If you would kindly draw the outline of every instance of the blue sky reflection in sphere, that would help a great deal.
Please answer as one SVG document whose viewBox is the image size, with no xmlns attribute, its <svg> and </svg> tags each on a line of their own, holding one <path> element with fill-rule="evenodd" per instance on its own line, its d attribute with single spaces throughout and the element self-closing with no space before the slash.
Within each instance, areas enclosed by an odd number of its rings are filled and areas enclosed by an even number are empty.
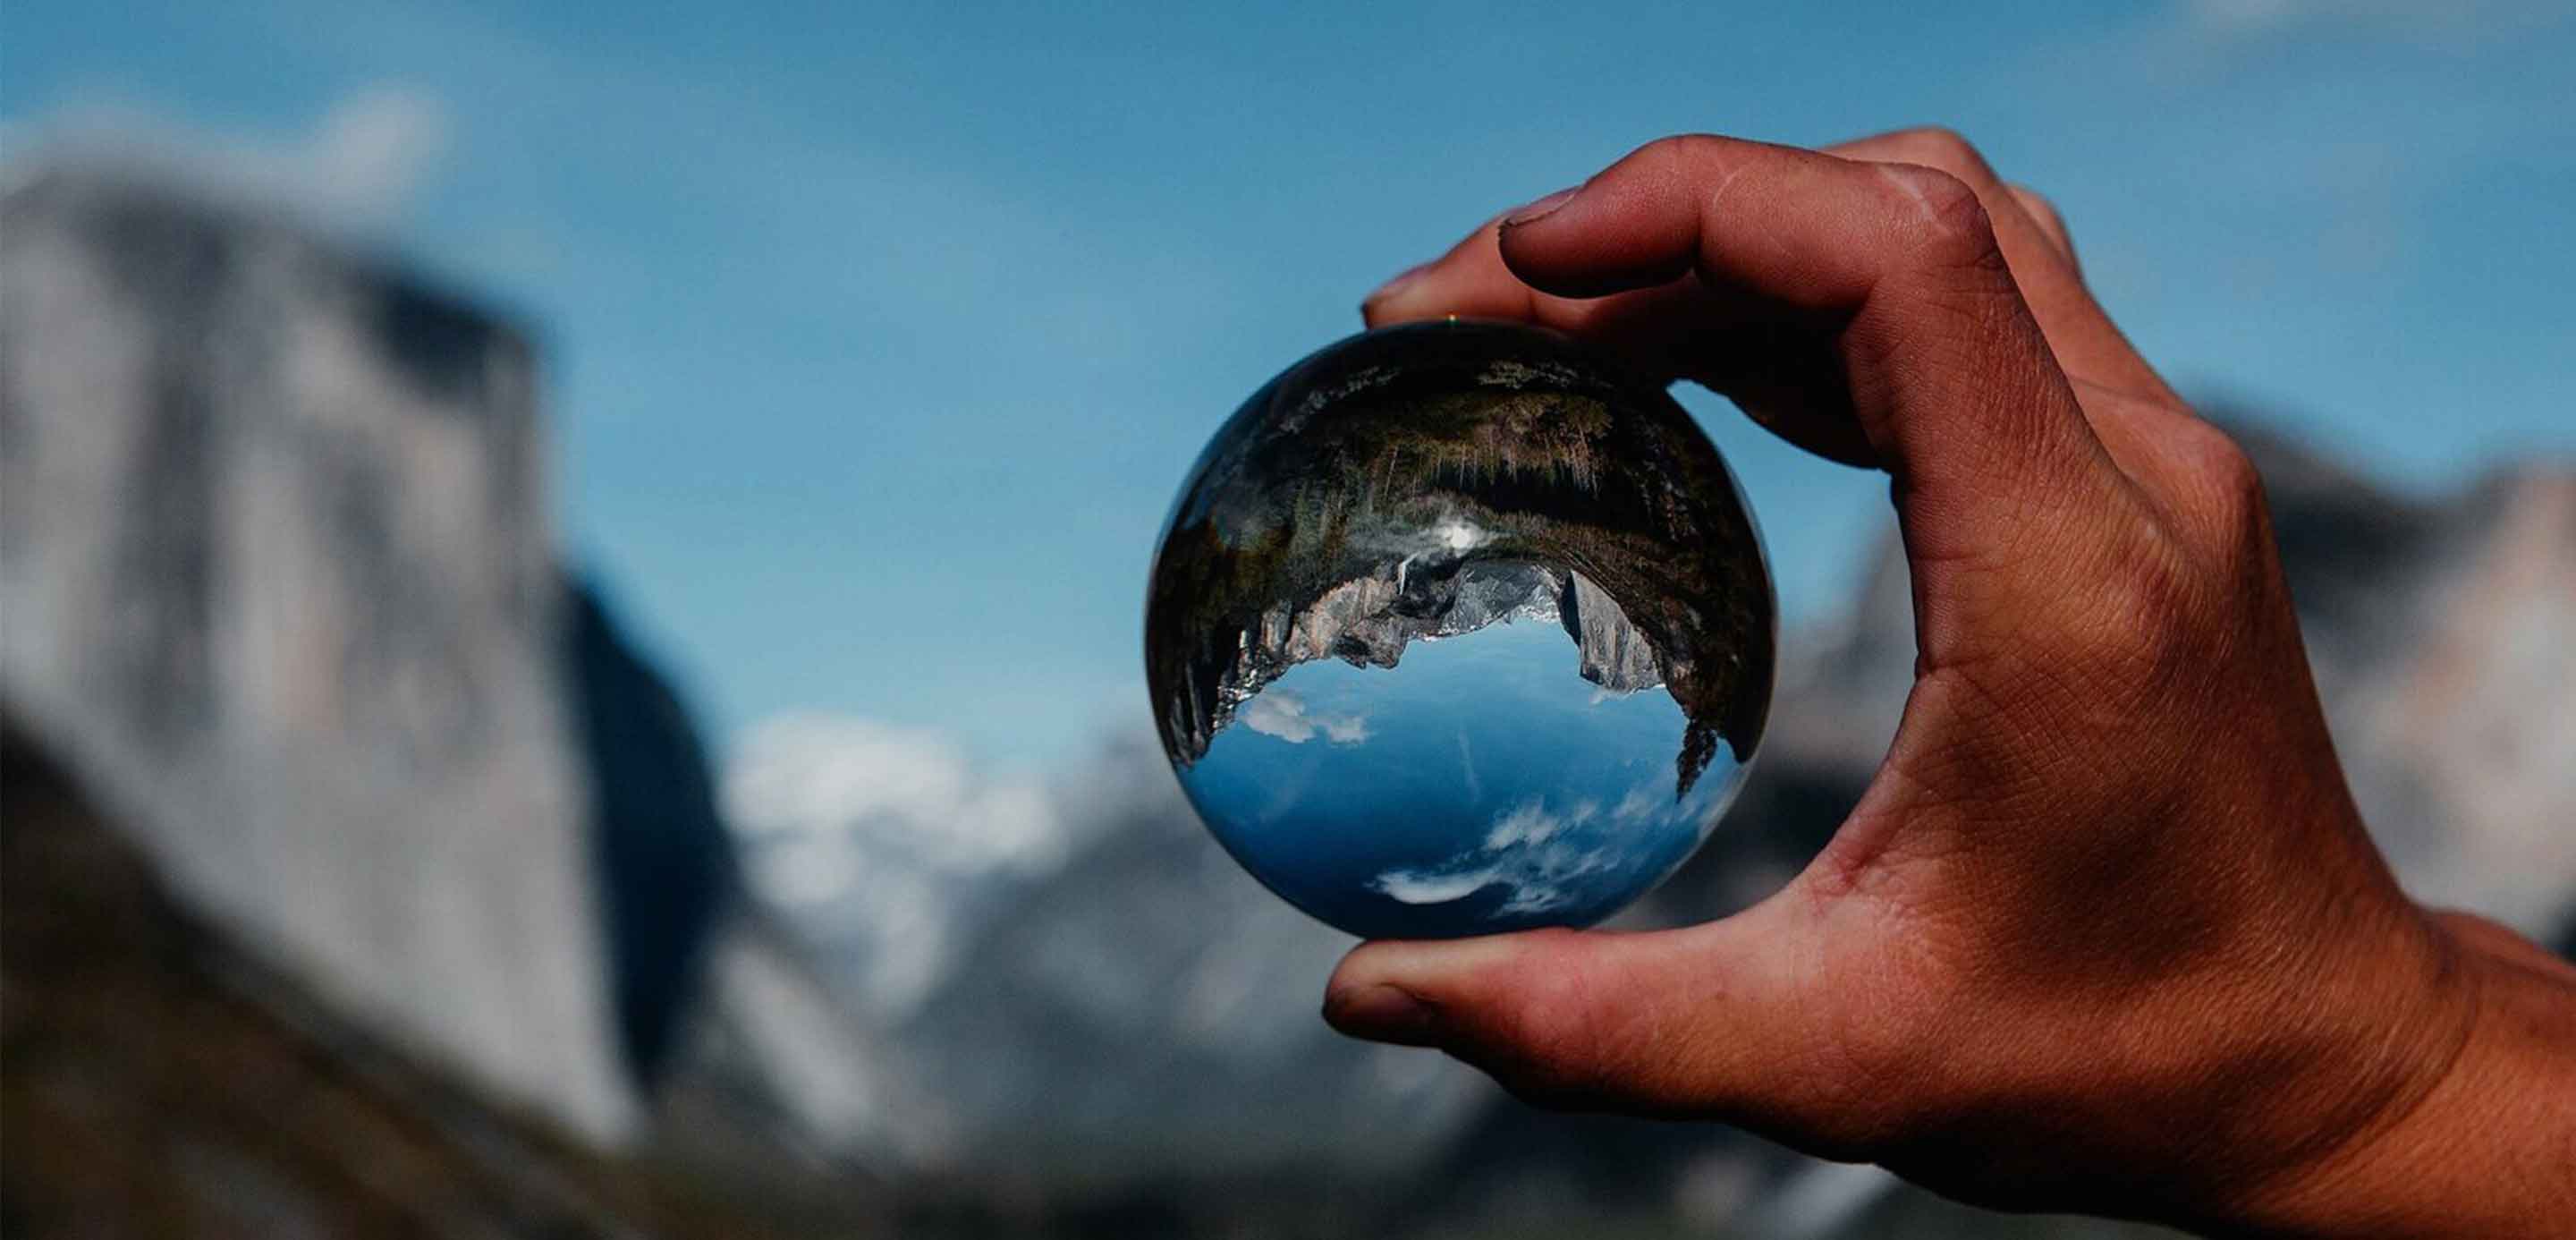
<svg viewBox="0 0 2576 1240">
<path fill-rule="evenodd" d="M 1364 333 L 1316 353 L 1255 394 L 1218 433 L 1183 487 L 1158 554 L 1147 601 L 1147 675 L 1166 752 L 1210 830 L 1256 877 L 1309 914 L 1364 937 L 1443 937 L 1598 921 L 1630 903 L 1689 857 L 1732 794 L 1759 741 L 1773 679 L 1776 606 L 1757 531 L 1723 460 L 1668 394 L 1627 381 L 1569 339 L 1521 326 L 1451 322 Z"/>
</svg>

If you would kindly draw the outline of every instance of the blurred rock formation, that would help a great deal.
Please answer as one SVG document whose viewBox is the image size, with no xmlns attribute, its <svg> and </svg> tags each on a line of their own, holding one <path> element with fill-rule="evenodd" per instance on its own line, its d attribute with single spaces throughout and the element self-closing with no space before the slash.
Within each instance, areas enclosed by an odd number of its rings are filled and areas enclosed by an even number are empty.
<svg viewBox="0 0 2576 1240">
<path fill-rule="evenodd" d="M 931 1169 L 1057 1201 L 1065 1220 L 1107 1206 L 1188 1221 L 1258 1215 L 1275 1235 L 1326 1234 L 1355 1215 L 1395 1234 L 1460 1235 L 1616 1224 L 1639 1234 L 2129 1236 L 2147 1229 L 2082 1220 L 2001 1220 L 1930 1198 L 1869 1169 L 1818 1165 L 1718 1128 L 1533 1113 L 1436 1057 L 1347 1045 L 1314 1020 L 1319 983 L 1348 940 L 1289 912 L 1238 873 L 1204 837 L 1142 740 L 1117 746 L 1049 791 L 1066 854 L 1057 868 L 990 878 L 1002 898 L 960 895 L 957 934 L 971 943 L 914 1001 L 861 1016 L 884 1031 L 880 1051 L 930 1109 L 917 1123 L 957 1134 Z M 2329 718 L 2366 814 L 2410 887 L 2426 899 L 2481 910 L 2554 942 L 2576 923 L 2576 608 L 2576 462 L 2519 464 L 2445 498 L 2408 498 L 2376 485 L 2224 409 L 2263 468 Z M 1765 749 L 1743 794 L 1702 853 L 1623 921 L 1669 925 L 1725 914 L 1779 887 L 1819 849 L 1863 790 L 1898 722 L 1915 662 L 1905 564 L 1889 545 L 1845 616 L 1791 635 Z M 878 818 L 843 822 L 861 841 L 929 829 Z M 800 892 L 801 918 L 835 919 L 833 897 Z M 1279 1191 L 1259 1170 L 1329 1168 Z M 830 803 L 806 801 L 811 830 L 830 830 Z M 845 939 L 837 959 L 884 948 Z M 828 766 L 827 748 L 798 760 Z"/>
<path fill-rule="evenodd" d="M 578 728 L 592 820 L 591 842 L 604 911 L 616 1018 L 626 1063 L 648 1083 L 663 1074 L 684 1010 L 695 1000 L 710 937 L 738 889 L 731 841 L 717 810 L 714 773 L 685 706 L 659 674 L 632 649 L 593 585 L 572 588 L 561 655 Z"/>
<path fill-rule="evenodd" d="M 522 334 L 482 310 L 280 220 L 212 204 L 149 176 L 78 164 L 13 171 L 0 204 L 0 605 L 0 706 L 31 745 L 62 763 L 185 899 L 371 1029 L 597 1141 L 631 1136 L 641 1112 L 636 1077 L 659 1063 L 714 909 L 734 876 L 706 762 L 678 700 L 629 648 L 593 592 L 565 586 L 546 501 L 534 358 Z"/>
<path fill-rule="evenodd" d="M 14 1237 L 661 1237 L 718 1239 L 799 1234 L 688 1177 L 598 1153 L 541 1116 L 497 1104 L 475 1079 L 355 1021 L 301 978 L 236 945 L 236 932 L 203 916 L 171 891 L 122 825 L 105 820 L 72 778 L 13 729 L 0 727 L 0 784 L 8 796 L 0 849 L 10 891 L 0 915 L 0 1112 L 9 1154 L 0 1165 L 0 1231 Z M 851 1211 L 839 1234 L 863 1234 L 865 1215 Z"/>
<path fill-rule="evenodd" d="M 277 220 L 212 206 L 153 181 L 44 165 L 10 174 L 0 208 L 0 719 L 6 733 L 7 954 L 0 992 L 9 1159 L 0 1173 L 0 1232 L 42 1235 L 84 1220 L 112 1234 L 1322 1235 L 2140 1235 L 2143 1229 L 2069 1219 L 1997 1219 L 1717 1128 L 1537 1114 L 1435 1055 L 1347 1043 L 1315 1019 L 1320 982 L 1348 941 L 1261 892 L 1192 820 L 1142 714 L 1086 763 L 1047 779 L 982 775 L 942 742 L 863 721 L 796 718 L 753 730 L 717 782 L 681 702 L 588 587 L 567 585 L 549 529 L 531 348 L 491 315 Z M 2238 418 L 2267 478 L 2320 684 L 2361 803 L 2413 890 L 2569 943 L 2576 927 L 2576 464 L 2522 464 L 2446 498 L 2392 494 Z M 1815 852 L 1859 795 L 1894 729 L 1914 664 L 1904 566 L 1890 549 L 1845 617 L 1789 635 L 1763 757 L 1706 850 L 1627 919 L 1645 925 L 1720 916 L 1779 886 Z M 1585 666 L 1642 683 L 1656 669 L 1604 626 Z M 1580 633 L 1596 609 L 1578 593 L 1558 618 Z"/>
</svg>

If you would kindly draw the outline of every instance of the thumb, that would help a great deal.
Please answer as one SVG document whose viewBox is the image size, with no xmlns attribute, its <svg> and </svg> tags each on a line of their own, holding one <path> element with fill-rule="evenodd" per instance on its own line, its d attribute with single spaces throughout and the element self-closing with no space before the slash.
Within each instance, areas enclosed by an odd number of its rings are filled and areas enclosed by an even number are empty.
<svg viewBox="0 0 2576 1240">
<path fill-rule="evenodd" d="M 1440 1049 L 1490 1074 L 1511 1092 L 1539 1105 L 1757 1121 L 1796 1104 L 1815 1045 L 1796 1028 L 1797 939 L 1762 925 L 1769 903 L 1733 918 L 1684 929 L 1641 933 L 1547 930 L 1452 941 L 1406 941 L 1365 943 L 1344 959 L 1328 986 L 1323 1016 L 1336 1029 L 1355 1037 Z"/>
</svg>

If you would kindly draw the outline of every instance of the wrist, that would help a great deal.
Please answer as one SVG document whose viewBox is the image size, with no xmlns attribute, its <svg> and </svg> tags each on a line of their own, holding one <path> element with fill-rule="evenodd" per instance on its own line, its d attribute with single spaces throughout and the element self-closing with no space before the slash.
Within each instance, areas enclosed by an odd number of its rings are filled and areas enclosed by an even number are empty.
<svg viewBox="0 0 2576 1240">
<path fill-rule="evenodd" d="M 2439 953 L 2433 983 L 2417 991 L 2421 1010 L 2390 1025 L 2421 1030 L 2395 1049 L 2396 1084 L 2362 1121 L 2323 1142 L 2317 1154 L 2267 1179 L 2230 1222 L 2250 1234 L 2310 1237 L 2377 1236 L 2485 1236 L 2521 1234 L 2535 1217 L 2576 1217 L 2576 1033 L 2576 970 L 2490 923 L 2453 915 L 2426 919 Z"/>
</svg>

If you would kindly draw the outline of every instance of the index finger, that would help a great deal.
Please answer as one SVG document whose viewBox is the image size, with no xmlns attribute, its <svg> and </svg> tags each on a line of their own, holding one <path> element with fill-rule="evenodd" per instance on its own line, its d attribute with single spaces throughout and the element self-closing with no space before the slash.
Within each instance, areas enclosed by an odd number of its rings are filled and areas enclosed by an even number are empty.
<svg viewBox="0 0 2576 1240">
<path fill-rule="evenodd" d="M 1754 320 L 1800 324 L 1830 335 L 1848 389 L 1850 415 L 1896 484 L 1917 557 L 1974 554 L 2032 537 L 2032 518 L 2098 506 L 2103 492 L 2125 484 L 2093 434 L 2009 270 L 1985 208 L 1974 190 L 1948 174 L 1916 166 L 1853 161 L 1805 150 L 1710 136 L 1690 136 L 1651 143 L 1605 170 L 1560 203 L 1502 223 L 1496 244 L 1512 272 L 1542 294 L 1581 299 L 1665 286 L 1686 275 Z"/>
<path fill-rule="evenodd" d="M 1880 134 L 1822 148 L 1828 153 L 1850 159 L 1914 164 L 1948 173 L 1976 192 L 1987 211 L 1998 246 L 2057 359 L 2070 376 L 2179 407 L 2178 398 L 2099 305 L 2082 279 L 2060 221 L 2042 218 L 2032 205 L 2037 196 L 2007 184 L 1968 141 L 1944 129 L 1920 128 Z"/>
</svg>

